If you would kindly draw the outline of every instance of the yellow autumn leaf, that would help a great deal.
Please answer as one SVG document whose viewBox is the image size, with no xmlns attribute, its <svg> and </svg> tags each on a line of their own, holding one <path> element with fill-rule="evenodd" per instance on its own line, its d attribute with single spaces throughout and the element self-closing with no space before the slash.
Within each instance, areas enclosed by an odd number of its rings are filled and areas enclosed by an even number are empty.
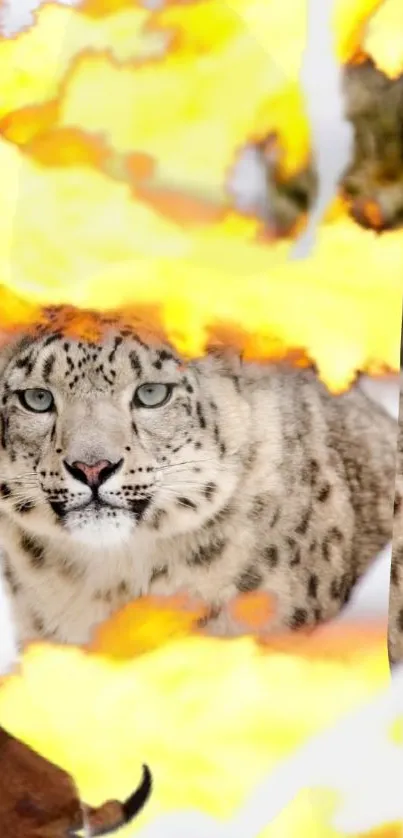
<svg viewBox="0 0 403 838">
<path fill-rule="evenodd" d="M 333 816 L 339 797 L 334 793 L 324 790 L 303 789 L 295 797 L 269 824 L 259 835 L 258 838 L 287 838 L 296 834 L 313 838 L 340 838 L 340 833 L 330 826 L 330 822 Z M 350 836 L 350 838 L 356 838 L 356 836 Z"/>
<path fill-rule="evenodd" d="M 380 5 L 378 10 L 368 22 L 363 40 L 363 49 L 374 61 L 377 67 L 393 80 L 403 73 L 403 41 L 402 8 L 400 0 L 385 0 Z"/>
<path fill-rule="evenodd" d="M 271 95 L 269 102 L 265 101 L 258 108 L 249 134 L 258 141 L 264 141 L 269 135 L 276 136 L 276 142 L 279 152 L 277 164 L 277 177 L 286 180 L 302 170 L 309 160 L 311 151 L 310 142 L 310 124 L 305 110 L 303 94 L 299 85 L 294 82 L 284 83 L 279 90 Z"/>
<path fill-rule="evenodd" d="M 335 52 L 338 59 L 342 64 L 347 63 L 354 59 L 357 53 L 362 51 L 363 40 L 369 21 L 377 14 L 377 10 L 382 7 L 385 0 L 334 0 L 332 11 L 333 23 L 335 35 Z"/>
<path fill-rule="evenodd" d="M 261 130 L 281 131 L 291 112 L 302 126 L 292 132 L 292 147 L 284 165 L 293 168 L 306 157 L 308 128 L 299 88 L 270 105 L 271 95 L 285 86 L 284 65 L 290 76 L 296 80 L 305 38 L 305 0 L 297 2 L 291 33 L 280 5 L 271 3 L 269 16 L 260 2 L 241 5 L 245 18 L 225 4 L 205 2 L 169 9 L 167 20 L 157 14 L 149 20 L 145 42 L 172 39 L 173 46 L 165 60 L 138 68 L 134 65 L 122 67 L 113 59 L 128 57 L 125 21 L 133 20 L 129 32 L 141 33 L 145 12 L 135 8 L 95 21 L 80 12 L 49 6 L 40 13 L 35 27 L 12 43 L 0 42 L 0 58 L 8 68 L 21 65 L 21 58 L 32 61 L 26 73 L 32 85 L 21 92 L 18 77 L 15 72 L 5 76 L 4 110 L 0 107 L 0 131 L 10 140 L 23 145 L 54 125 L 79 127 L 91 133 L 103 133 L 119 152 L 146 151 L 158 158 L 157 172 L 163 181 L 190 186 L 223 200 L 227 171 L 234 162 L 238 150 L 259 127 L 258 113 L 274 114 L 268 127 L 266 117 Z M 52 44 L 53 54 L 39 68 L 37 56 L 42 53 L 42 41 Z M 133 55 L 140 53 L 142 40 L 139 36 L 131 48 Z M 55 107 L 49 102 L 60 89 L 60 100 Z M 237 97 L 232 98 L 234 77 L 237 81 Z M 92 94 L 95 90 L 102 90 L 102 96 Z M 122 25 L 118 30 L 117 17 Z"/>
<path fill-rule="evenodd" d="M 223 340 L 256 359 L 278 358 L 298 349 L 317 364 L 320 376 L 335 391 L 351 384 L 357 370 L 377 372 L 399 368 L 401 278 L 403 271 L 403 254 L 400 231 L 376 235 L 342 216 L 320 228 L 315 249 L 309 259 L 291 260 L 293 242 L 268 243 L 254 239 L 260 224 L 235 214 L 225 214 L 214 223 L 179 226 L 155 203 L 136 197 L 127 184 L 116 182 L 91 167 L 79 166 L 45 168 L 24 155 L 15 147 L 0 141 L 0 169 L 4 178 L 0 198 L 0 274 L 7 293 L 7 308 L 1 306 L 0 322 L 5 325 L 15 322 L 21 305 L 68 305 L 98 311 L 120 309 L 122 315 L 152 308 L 155 329 L 159 320 L 168 339 L 185 355 L 200 355 L 211 340 Z M 10 293 L 17 295 L 15 308 L 10 301 Z"/>
<path fill-rule="evenodd" d="M 248 36 L 254 43 L 256 48 L 263 48 L 284 78 L 294 81 L 298 79 L 302 56 L 306 46 L 307 20 L 311 5 L 309 0 L 286 0 L 268 3 L 263 0 L 227 0 L 220 2 L 202 0 L 184 6 L 180 4 L 169 4 L 154 16 L 153 24 L 169 30 L 174 34 L 175 47 L 184 55 L 202 56 L 208 51 L 215 52 L 225 48 L 238 37 Z M 345 63 L 352 59 L 360 48 L 363 30 L 369 18 L 381 5 L 384 0 L 334 0 L 332 14 L 335 52 L 341 62 Z"/>
<path fill-rule="evenodd" d="M 257 108 L 263 100 L 269 101 L 271 90 L 280 84 L 278 74 L 266 53 L 257 49 L 246 36 L 217 58 L 209 55 L 206 59 L 183 58 L 175 53 L 167 57 L 165 61 L 139 67 L 119 67 L 106 55 L 85 55 L 77 61 L 65 85 L 59 105 L 58 124 L 62 126 L 74 125 L 89 133 L 105 135 L 112 146 L 121 153 L 145 152 L 156 159 L 155 179 L 165 184 L 174 184 L 177 189 L 185 188 L 221 201 L 225 198 L 226 181 L 241 146 L 247 142 L 249 133 L 255 125 Z M 233 100 L 234 66 L 244 68 L 237 80 L 237 97 Z M 93 96 L 94 89 L 102 89 L 102 97 Z"/>
<path fill-rule="evenodd" d="M 271 132 L 279 136 L 283 152 L 281 165 L 284 176 L 292 175 L 305 164 L 309 151 L 309 128 L 299 81 L 299 71 L 306 42 L 307 0 L 291 0 L 268 4 L 263 0 L 233 0 L 227 3 L 207 1 L 173 6 L 155 13 L 124 5 L 112 14 L 102 14 L 102 5 L 93 0 L 91 10 L 98 9 L 99 16 L 55 5 L 46 5 L 38 14 L 36 25 L 12 41 L 0 41 L 0 67 L 3 83 L 0 99 L 0 132 L 15 143 L 24 144 L 53 126 L 78 127 L 92 133 L 103 133 L 118 152 L 144 151 L 158 158 L 156 173 L 164 182 L 188 185 L 223 201 L 226 181 L 240 147 Z M 363 23 L 379 4 L 379 0 L 338 0 L 334 8 L 335 50 L 344 61 L 357 51 Z M 150 58 L 171 44 L 164 61 L 121 67 L 116 61 Z M 92 94 L 94 90 L 102 90 L 102 96 Z M 237 95 L 233 96 L 235 79 Z"/>
<path fill-rule="evenodd" d="M 346 655 L 324 649 L 321 654 L 309 655 L 309 639 L 303 652 L 261 648 L 252 637 L 226 641 L 198 636 L 189 629 L 187 635 L 161 639 L 162 644 L 133 657 L 119 660 L 72 647 L 43 644 L 30 646 L 24 653 L 21 672 L 4 678 L 0 690 L 0 725 L 71 774 L 84 801 L 95 806 L 110 798 L 124 799 L 131 793 L 144 761 L 150 766 L 154 779 L 154 794 L 138 822 L 139 827 L 162 812 L 192 807 L 219 818 L 231 817 L 267 772 L 314 735 L 320 733 L 388 685 L 388 665 L 383 637 L 367 638 L 366 653 L 357 647 Z M 141 635 L 141 620 L 152 621 L 152 606 L 149 615 L 137 604 L 140 615 L 132 628 Z M 305 813 L 296 811 L 294 820 L 297 826 Z M 234 697 L 234 685 L 242 683 L 243 689 Z M 349 631 L 345 627 L 339 631 L 341 637 Z M 288 700 L 298 693 L 298 703 Z M 158 612 L 155 627 L 162 623 Z"/>
<path fill-rule="evenodd" d="M 98 18 L 83 13 L 80 9 L 53 3 L 46 3 L 37 11 L 33 25 L 12 38 L 0 38 L 0 75 L 1 79 L 0 102 L 0 119 L 24 107 L 48 102 L 57 95 L 59 88 L 75 57 L 85 50 L 109 50 L 112 56 L 118 61 L 139 60 L 160 53 L 165 43 L 164 35 L 145 29 L 151 14 L 143 7 L 133 1 L 131 8 L 123 8 L 110 15 Z"/>
<path fill-rule="evenodd" d="M 282 357 L 290 350 L 302 348 L 308 357 L 316 362 L 319 374 L 331 389 L 338 390 L 351 384 L 358 369 L 378 374 L 385 368 L 397 370 L 399 361 L 401 281 L 402 262 L 401 237 L 391 234 L 381 242 L 349 221 L 344 220 L 321 229 L 312 258 L 295 262 L 289 260 L 290 244 L 266 247 L 227 238 L 193 233 L 190 254 L 179 259 L 147 259 L 134 265 L 108 269 L 87 283 L 87 305 L 106 309 L 113 301 L 122 309 L 136 301 L 137 306 L 159 305 L 165 333 L 181 352 L 192 355 L 202 354 L 210 340 L 224 329 L 227 344 L 241 347 L 246 357 L 260 359 Z M 384 281 L 384 260 L 390 263 L 392 270 L 386 285 Z M 147 274 L 147 286 L 141 281 Z"/>
<path fill-rule="evenodd" d="M 297 80 L 303 51 L 306 45 L 306 31 L 308 0 L 285 0 L 281 3 L 277 2 L 268 3 L 263 0 L 228 0 L 216 2 L 212 0 L 201 0 L 185 4 L 169 4 L 156 14 L 155 19 L 156 25 L 171 32 L 177 57 L 199 59 L 212 56 L 217 60 L 242 40 L 246 42 L 250 56 L 253 52 L 265 54 L 266 60 L 272 64 L 278 78 Z M 232 78 L 240 78 L 246 68 L 242 65 L 242 71 L 234 63 Z"/>
<path fill-rule="evenodd" d="M 76 62 L 63 89 L 59 106 L 58 125 L 77 126 L 88 132 L 104 134 L 119 152 L 147 151 L 158 159 L 155 174 L 164 182 L 185 185 L 223 201 L 226 182 L 239 150 L 248 142 L 273 133 L 279 137 L 282 149 L 281 170 L 286 177 L 301 169 L 308 157 L 310 131 L 299 81 L 299 73 L 306 44 L 307 0 L 286 0 L 282 3 L 268 3 L 263 0 L 234 0 L 224 4 L 205 0 L 193 4 L 169 6 L 152 19 L 152 28 L 158 28 L 171 38 L 172 46 L 163 61 L 140 67 L 118 67 L 108 55 L 86 55 Z M 347 7 L 345 0 L 339 0 L 335 8 L 335 50 L 345 60 L 357 50 L 363 21 L 377 5 L 376 0 L 360 0 Z M 102 89 L 103 97 L 91 96 L 93 89 Z M 235 79 L 237 95 L 233 96 Z"/>
<path fill-rule="evenodd" d="M 389 823 L 358 835 L 356 832 L 342 833 L 332 825 L 332 820 L 341 802 L 338 795 L 327 789 L 313 789 L 302 789 L 294 798 L 257 838 L 290 838 L 297 835 L 301 838 L 402 838 L 402 823 Z"/>
<path fill-rule="evenodd" d="M 115 182 L 93 168 L 82 166 L 45 169 L 40 165 L 23 156 L 17 148 L 0 140 L 0 166 L 4 187 L 0 199 L 4 213 L 0 229 L 0 262 L 2 283 L 11 290 L 26 296 L 33 301 L 44 301 L 49 294 L 49 302 L 86 302 L 85 281 L 109 265 L 119 265 L 151 251 L 150 247 L 164 254 L 182 252 L 184 239 L 181 230 L 143 203 L 131 199 L 130 189 L 127 184 Z M 22 247 L 22 240 L 28 232 L 28 236 Z"/>
<path fill-rule="evenodd" d="M 226 119 L 231 121 L 237 142 L 231 156 L 232 161 L 236 150 L 250 139 L 260 139 L 272 133 L 279 137 L 282 149 L 281 171 L 284 177 L 293 175 L 305 165 L 309 152 L 309 140 L 310 130 L 299 80 L 302 59 L 306 48 L 307 22 L 310 6 L 309 0 L 287 0 L 269 3 L 264 0 L 231 0 L 221 3 L 205 1 L 186 5 L 169 5 L 155 16 L 158 24 L 172 33 L 176 51 L 175 56 L 181 65 L 183 83 L 192 83 L 203 63 L 215 61 L 216 85 L 223 85 Z M 378 8 L 382 0 L 336 0 L 333 7 L 334 51 L 341 62 L 348 62 L 359 51 L 363 28 L 370 15 Z M 253 107 L 253 115 L 241 134 L 235 121 L 245 96 Z M 237 99 L 231 95 L 234 79 L 237 87 Z M 237 44 L 243 44 L 242 61 L 237 52 Z M 244 93 L 244 79 L 249 87 L 249 95 Z M 211 96 L 212 111 L 216 114 L 216 104 Z M 188 59 L 193 59 L 193 73 Z"/>
<path fill-rule="evenodd" d="M 390 736 L 393 742 L 401 747 L 403 744 L 403 715 L 402 717 L 397 718 L 391 728 L 390 732 Z"/>
</svg>

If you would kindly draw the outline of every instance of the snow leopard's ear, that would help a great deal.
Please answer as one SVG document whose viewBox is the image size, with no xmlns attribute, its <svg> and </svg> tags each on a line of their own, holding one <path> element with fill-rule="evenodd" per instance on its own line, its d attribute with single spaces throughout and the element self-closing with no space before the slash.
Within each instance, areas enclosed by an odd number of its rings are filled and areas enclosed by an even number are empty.
<svg viewBox="0 0 403 838">
<path fill-rule="evenodd" d="M 0 383 L 6 369 L 12 358 L 25 348 L 28 348 L 34 340 L 34 338 L 25 334 L 9 335 L 0 330 Z"/>
<path fill-rule="evenodd" d="M 215 347 L 209 350 L 209 356 L 212 358 L 216 371 L 224 375 L 236 376 L 241 373 L 243 365 L 242 353 L 237 350 L 225 347 Z"/>
</svg>

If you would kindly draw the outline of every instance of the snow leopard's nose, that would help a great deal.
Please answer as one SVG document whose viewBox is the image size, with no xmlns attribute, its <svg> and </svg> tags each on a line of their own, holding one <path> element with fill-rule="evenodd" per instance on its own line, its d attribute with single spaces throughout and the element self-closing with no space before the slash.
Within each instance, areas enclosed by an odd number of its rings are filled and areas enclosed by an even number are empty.
<svg viewBox="0 0 403 838">
<path fill-rule="evenodd" d="M 117 462 L 113 463 L 108 460 L 101 460 L 95 463 L 88 463 L 79 461 L 75 461 L 71 464 L 64 460 L 64 465 L 69 474 L 75 479 L 94 489 L 98 489 L 104 482 L 118 471 L 124 461 L 122 459 Z"/>
</svg>

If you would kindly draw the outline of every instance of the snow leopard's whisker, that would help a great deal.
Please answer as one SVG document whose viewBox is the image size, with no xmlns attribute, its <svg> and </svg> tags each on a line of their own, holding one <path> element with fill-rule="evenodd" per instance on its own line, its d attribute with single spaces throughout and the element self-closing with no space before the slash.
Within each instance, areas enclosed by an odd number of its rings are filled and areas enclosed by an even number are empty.
<svg viewBox="0 0 403 838">
<path fill-rule="evenodd" d="M 18 494 L 23 494 L 27 492 L 33 492 L 37 491 L 39 487 L 37 483 L 27 484 L 26 483 L 22 485 L 17 483 L 15 484 L 7 484 L 11 494 L 13 498 Z"/>
<path fill-rule="evenodd" d="M 5 478 L 5 482 L 8 484 L 24 484 L 27 482 L 33 482 L 38 483 L 39 481 L 38 475 L 34 472 L 30 472 L 25 474 L 24 474 L 13 477 Z"/>
<path fill-rule="evenodd" d="M 209 476 L 205 474 L 198 474 L 194 475 L 185 471 L 183 472 L 177 472 L 164 474 L 160 486 L 168 486 L 170 485 L 175 486 L 188 485 L 190 484 L 201 487 L 206 485 L 206 482 L 209 482 Z M 211 475 L 210 479 L 213 480 L 215 475 Z"/>
<path fill-rule="evenodd" d="M 203 484 L 207 481 L 218 479 L 223 474 L 229 473 L 229 471 L 225 472 L 224 470 L 215 469 L 210 471 L 200 472 L 199 474 L 195 473 L 188 469 L 182 469 L 168 472 L 161 475 L 162 480 L 164 485 L 166 480 L 182 480 L 186 479 Z"/>
<path fill-rule="evenodd" d="M 34 472 L 30 472 L 28 473 L 18 474 L 14 476 L 6 477 L 4 478 L 6 482 L 18 482 L 22 483 L 34 481 L 39 482 L 39 475 Z"/>
<path fill-rule="evenodd" d="M 16 500 L 30 496 L 34 497 L 40 497 L 40 493 L 38 493 L 38 487 L 33 485 L 34 486 L 16 487 L 10 486 L 8 495 L 3 494 L 3 498 L 12 501 Z"/>
<path fill-rule="evenodd" d="M 26 481 L 22 482 L 19 481 L 14 483 L 11 482 L 7 484 L 12 492 L 19 491 L 27 491 L 34 490 L 39 488 L 39 484 L 35 481 L 30 482 Z"/>
<path fill-rule="evenodd" d="M 175 465 L 171 466 L 167 466 L 157 470 L 165 473 L 164 474 L 172 472 L 175 473 L 180 473 L 185 472 L 190 473 L 195 468 L 200 468 L 199 462 L 195 461 L 196 462 L 177 466 Z M 230 466 L 227 464 L 216 463 L 218 462 L 211 460 L 212 471 L 227 472 L 230 470 Z M 204 471 L 205 474 L 209 472 L 207 467 Z M 204 463 L 200 464 L 204 466 Z"/>
<path fill-rule="evenodd" d="M 9 496 L 12 500 L 17 499 L 28 497 L 33 495 L 33 491 L 32 490 L 30 491 L 26 489 L 28 488 L 20 488 L 22 489 L 17 489 L 12 491 L 11 495 Z M 32 489 L 34 488 L 33 486 Z"/>
<path fill-rule="evenodd" d="M 36 509 L 34 510 L 42 509 L 46 506 L 46 502 L 38 501 L 33 499 L 23 498 L 18 502 L 12 505 L 15 512 L 20 512 L 24 505 L 24 504 L 28 504 L 30 510 Z"/>
<path fill-rule="evenodd" d="M 191 505 L 175 495 L 175 493 L 171 493 L 173 494 L 167 496 L 164 500 L 170 501 L 175 500 L 176 504 L 176 506 L 182 508 L 190 510 L 193 507 Z"/>
<path fill-rule="evenodd" d="M 30 502 L 35 503 L 36 506 L 41 506 L 46 504 L 48 502 L 44 499 L 39 497 L 31 493 L 25 493 L 21 493 L 13 494 L 10 500 L 14 506 L 19 504 L 22 502 Z"/>
<path fill-rule="evenodd" d="M 19 479 L 23 479 L 26 477 L 34 476 L 38 476 L 36 471 L 31 471 L 27 472 L 20 472 L 19 474 L 9 478 L 9 479 L 14 480 Z"/>
<path fill-rule="evenodd" d="M 214 463 L 218 466 L 225 467 L 225 464 L 219 463 L 216 458 L 212 457 L 209 458 L 191 459 L 170 464 L 162 466 L 157 466 L 155 470 L 160 471 L 178 467 L 181 466 L 195 466 L 202 465 L 206 463 Z"/>
<path fill-rule="evenodd" d="M 171 490 L 174 492 L 190 489 L 194 489 L 198 491 L 203 492 L 205 484 L 204 483 L 200 483 L 189 481 L 181 481 L 181 482 L 170 484 L 163 484 L 163 490 L 167 489 L 168 491 Z"/>
<path fill-rule="evenodd" d="M 172 496 L 177 496 L 179 492 L 183 491 L 186 487 L 187 490 L 191 485 L 193 489 L 202 490 L 202 484 L 185 484 L 181 482 L 176 484 L 163 484 L 159 489 L 158 495 L 161 496 L 166 495 L 171 492 Z"/>
<path fill-rule="evenodd" d="M 176 505 L 186 508 L 191 508 L 193 503 L 197 506 L 201 499 L 201 495 L 200 491 L 196 492 L 188 487 L 184 487 L 183 490 L 179 489 L 175 491 L 169 489 L 166 493 L 159 495 L 159 499 L 165 502 L 170 502 L 175 501 Z M 190 498 L 186 498 L 188 494 Z M 190 504 L 186 501 L 190 501 Z"/>
<path fill-rule="evenodd" d="M 37 484 L 26 485 L 19 485 L 15 484 L 14 486 L 12 485 L 9 486 L 11 494 L 10 495 L 11 497 L 15 497 L 19 495 L 31 494 L 37 490 L 38 488 Z"/>
</svg>

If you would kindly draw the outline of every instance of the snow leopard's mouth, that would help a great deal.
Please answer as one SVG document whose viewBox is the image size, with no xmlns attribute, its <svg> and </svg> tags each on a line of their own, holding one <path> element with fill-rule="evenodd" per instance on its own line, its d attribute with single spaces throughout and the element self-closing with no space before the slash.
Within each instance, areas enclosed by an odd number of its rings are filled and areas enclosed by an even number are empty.
<svg viewBox="0 0 403 838">
<path fill-rule="evenodd" d="M 111 515 L 119 513 L 125 513 L 135 518 L 136 522 L 141 519 L 150 503 L 151 498 L 139 498 L 132 500 L 125 506 L 108 502 L 96 495 L 92 497 L 87 501 L 70 507 L 67 502 L 61 501 L 51 501 L 50 506 L 60 521 L 65 522 L 69 515 L 82 513 L 86 512 L 86 517 L 94 516 L 95 519 L 102 512 L 109 512 Z"/>
</svg>

